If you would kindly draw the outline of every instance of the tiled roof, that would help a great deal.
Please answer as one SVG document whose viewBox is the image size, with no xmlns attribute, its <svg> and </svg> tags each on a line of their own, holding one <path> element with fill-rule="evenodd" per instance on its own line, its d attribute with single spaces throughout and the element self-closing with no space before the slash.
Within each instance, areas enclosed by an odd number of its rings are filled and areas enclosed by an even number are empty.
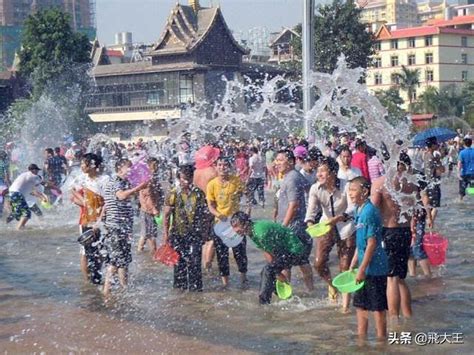
<svg viewBox="0 0 474 355">
<path fill-rule="evenodd" d="M 120 58 L 124 56 L 122 52 L 118 50 L 115 50 L 107 49 L 106 54 L 110 57 L 120 57 Z"/>
<path fill-rule="evenodd" d="M 474 30 L 467 29 L 447 28 L 449 27 L 430 26 L 414 27 L 394 30 L 390 31 L 386 26 L 382 26 L 376 34 L 376 39 L 382 40 L 385 39 L 394 39 L 414 37 L 423 36 L 433 35 L 441 33 L 446 33 L 464 35 L 470 35 L 474 36 Z"/>
<path fill-rule="evenodd" d="M 411 117 L 412 121 L 427 120 L 436 118 L 435 114 L 412 114 Z"/>
<path fill-rule="evenodd" d="M 196 12 L 189 6 L 177 4 L 173 9 L 168 19 L 164 30 L 161 36 L 153 48 L 151 55 L 162 55 L 178 53 L 185 53 L 192 52 L 206 37 L 219 18 L 222 22 L 227 32 L 233 43 L 243 55 L 248 52 L 237 43 L 227 26 L 219 7 L 207 8 L 201 8 Z"/>
<path fill-rule="evenodd" d="M 428 25 L 442 27 L 459 25 L 466 24 L 474 24 L 474 16 L 460 16 L 456 17 L 453 17 L 455 18 L 449 20 L 439 19 L 433 19 L 428 21 L 427 23 Z"/>
</svg>

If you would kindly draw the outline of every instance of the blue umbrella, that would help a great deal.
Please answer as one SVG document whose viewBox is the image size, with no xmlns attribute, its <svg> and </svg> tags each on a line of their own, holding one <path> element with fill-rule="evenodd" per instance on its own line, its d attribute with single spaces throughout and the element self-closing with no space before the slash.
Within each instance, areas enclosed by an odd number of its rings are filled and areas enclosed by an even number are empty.
<svg viewBox="0 0 474 355">
<path fill-rule="evenodd" d="M 436 138 L 439 144 L 440 143 L 447 141 L 457 136 L 455 132 L 449 129 L 440 127 L 432 128 L 423 131 L 415 135 L 413 139 L 413 145 L 419 147 L 426 147 L 426 140 L 430 138 Z"/>
</svg>

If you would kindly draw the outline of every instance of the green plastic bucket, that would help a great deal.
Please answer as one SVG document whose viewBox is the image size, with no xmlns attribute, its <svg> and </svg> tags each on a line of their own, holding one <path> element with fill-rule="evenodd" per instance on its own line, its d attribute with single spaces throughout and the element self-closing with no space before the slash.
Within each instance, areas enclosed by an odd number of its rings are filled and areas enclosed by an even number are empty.
<svg viewBox="0 0 474 355">
<path fill-rule="evenodd" d="M 276 292 L 279 298 L 283 300 L 289 299 L 292 295 L 292 288 L 290 284 L 285 282 L 282 282 L 278 280 L 276 280 Z"/>
<path fill-rule="evenodd" d="M 155 223 L 159 226 L 162 226 L 163 224 L 163 214 L 160 214 L 160 216 L 155 216 L 154 219 Z M 170 224 L 174 223 L 173 222 L 173 217 L 171 214 L 170 220 Z"/>
<path fill-rule="evenodd" d="M 358 270 L 354 269 L 353 271 L 346 271 L 341 273 L 334 278 L 332 282 L 333 286 L 338 289 L 339 292 L 344 293 L 349 293 L 356 292 L 364 286 L 365 282 L 366 281 L 356 284 L 356 275 Z"/>
<path fill-rule="evenodd" d="M 325 235 L 330 231 L 331 227 L 327 222 L 322 222 L 311 226 L 306 229 L 306 231 L 312 238 L 316 238 L 321 237 Z"/>
<path fill-rule="evenodd" d="M 42 201 L 41 204 L 42 207 L 46 209 L 50 209 L 54 206 L 49 202 Z"/>
<path fill-rule="evenodd" d="M 469 187 L 466 189 L 466 193 L 469 195 L 474 195 L 474 187 Z"/>
</svg>

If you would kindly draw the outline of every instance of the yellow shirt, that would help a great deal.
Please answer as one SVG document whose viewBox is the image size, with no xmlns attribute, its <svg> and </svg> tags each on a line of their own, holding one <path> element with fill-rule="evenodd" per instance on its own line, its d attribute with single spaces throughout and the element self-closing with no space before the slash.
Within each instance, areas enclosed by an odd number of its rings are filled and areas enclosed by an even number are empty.
<svg viewBox="0 0 474 355">
<path fill-rule="evenodd" d="M 239 211 L 240 198 L 244 191 L 244 186 L 239 177 L 231 175 L 230 180 L 222 184 L 217 176 L 208 183 L 206 196 L 208 201 L 216 203 L 216 208 L 219 213 L 227 217 L 231 217 L 235 212 Z"/>
</svg>

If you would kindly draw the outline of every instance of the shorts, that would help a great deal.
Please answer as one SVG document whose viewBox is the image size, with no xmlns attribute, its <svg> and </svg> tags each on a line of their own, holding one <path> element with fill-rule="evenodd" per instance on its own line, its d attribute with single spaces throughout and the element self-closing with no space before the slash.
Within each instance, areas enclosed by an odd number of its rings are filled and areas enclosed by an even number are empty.
<svg viewBox="0 0 474 355">
<path fill-rule="evenodd" d="M 111 265 L 115 267 L 122 268 L 126 268 L 130 264 L 132 260 L 131 247 L 131 232 L 129 233 L 116 229 L 107 229 L 106 234 L 104 240 L 104 246 L 107 253 L 106 264 Z"/>
<path fill-rule="evenodd" d="M 389 228 L 383 227 L 383 241 L 385 245 L 385 249 L 388 259 L 389 270 L 387 276 L 390 277 L 398 277 L 401 279 L 405 279 L 408 271 L 408 260 L 410 255 L 411 231 L 409 227 Z"/>
<path fill-rule="evenodd" d="M 24 197 L 21 193 L 17 192 L 11 192 L 9 195 L 11 207 L 11 215 L 14 219 L 19 220 L 23 217 L 25 217 L 29 219 L 31 218 L 31 211 Z"/>
<path fill-rule="evenodd" d="M 158 227 L 154 219 L 154 216 L 150 214 L 143 211 L 141 211 L 141 236 L 147 239 L 153 238 L 157 238 L 158 234 Z"/>
<path fill-rule="evenodd" d="M 367 275 L 365 281 L 364 286 L 359 290 L 355 292 L 353 302 L 354 307 L 369 311 L 386 311 L 388 308 L 386 291 L 387 287 L 387 276 L 375 276 Z"/>
<path fill-rule="evenodd" d="M 441 190 L 440 185 L 436 184 L 432 186 L 425 189 L 429 199 L 429 203 L 431 207 L 436 208 L 440 207 L 441 195 Z"/>
<path fill-rule="evenodd" d="M 411 256 L 416 260 L 423 260 L 428 258 L 427 255 L 424 250 L 423 245 L 423 240 L 425 233 L 425 227 L 426 223 L 424 219 L 420 221 L 417 221 L 416 226 L 416 237 L 414 245 L 411 248 Z"/>
<path fill-rule="evenodd" d="M 466 189 L 471 186 L 474 186 L 474 175 L 470 174 L 472 175 L 467 175 L 461 176 L 461 178 L 459 181 L 459 195 L 461 196 L 465 196 L 466 194 Z"/>
</svg>

